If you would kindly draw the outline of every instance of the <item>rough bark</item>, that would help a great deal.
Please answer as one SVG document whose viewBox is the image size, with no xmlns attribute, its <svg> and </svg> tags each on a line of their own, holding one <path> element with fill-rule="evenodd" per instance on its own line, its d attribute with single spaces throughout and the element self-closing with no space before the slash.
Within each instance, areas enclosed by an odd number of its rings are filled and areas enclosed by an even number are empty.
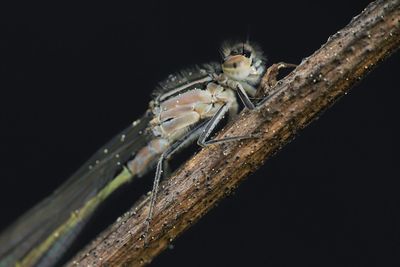
<svg viewBox="0 0 400 267">
<path fill-rule="evenodd" d="M 144 246 L 143 235 L 145 228 L 145 221 L 149 208 L 149 197 L 143 197 L 131 209 L 72 260 L 69 264 L 83 266 L 142 266 L 148 263 L 169 245 L 175 238 L 203 216 L 218 202 L 238 186 L 240 182 L 253 172 L 284 145 L 294 138 L 297 132 L 307 125 L 382 61 L 400 47 L 400 0 L 379 0 L 372 3 L 358 16 L 354 18 L 347 26 L 330 37 L 326 43 L 310 57 L 304 59 L 296 69 L 271 89 L 260 87 L 261 91 L 275 91 L 274 97 L 265 99 L 254 111 L 243 110 L 239 117 L 220 132 L 216 138 L 254 134 L 257 138 L 244 141 L 210 146 L 202 150 L 185 163 L 177 172 L 162 183 L 150 229 L 148 246 Z"/>
</svg>

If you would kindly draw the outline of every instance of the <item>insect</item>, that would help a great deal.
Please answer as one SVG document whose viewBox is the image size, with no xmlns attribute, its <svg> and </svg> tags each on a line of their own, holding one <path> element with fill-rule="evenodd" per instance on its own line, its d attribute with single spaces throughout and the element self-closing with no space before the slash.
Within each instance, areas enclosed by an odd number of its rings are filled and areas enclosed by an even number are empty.
<svg viewBox="0 0 400 267">
<path fill-rule="evenodd" d="M 238 113 L 240 101 L 248 110 L 255 107 L 251 99 L 256 93 L 256 88 L 265 72 L 265 58 L 258 46 L 247 42 L 226 43 L 222 45 L 221 52 L 223 59 L 223 64 L 213 63 L 200 65 L 173 75 L 161 83 L 154 93 L 154 98 L 142 118 L 136 121 L 106 144 L 57 190 L 22 216 L 0 235 L 0 267 L 13 265 L 20 266 L 52 266 L 60 259 L 96 209 L 111 193 L 134 178 L 142 176 L 155 166 L 156 172 L 150 199 L 150 210 L 146 221 L 148 230 L 150 225 L 157 196 L 158 186 L 168 160 L 183 148 L 196 141 L 201 146 L 250 138 L 252 136 L 236 136 L 217 140 L 208 138 L 225 116 L 233 117 Z"/>
</svg>

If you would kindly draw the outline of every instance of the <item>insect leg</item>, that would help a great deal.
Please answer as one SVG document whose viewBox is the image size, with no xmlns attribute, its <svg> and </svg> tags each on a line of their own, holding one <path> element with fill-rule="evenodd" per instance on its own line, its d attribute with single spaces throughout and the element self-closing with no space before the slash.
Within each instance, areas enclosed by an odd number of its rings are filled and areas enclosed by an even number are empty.
<svg viewBox="0 0 400 267">
<path fill-rule="evenodd" d="M 200 125 L 193 129 L 183 137 L 176 142 L 168 149 L 163 153 L 161 155 L 157 163 L 156 172 L 153 184 L 150 200 L 150 207 L 147 219 L 146 220 L 146 226 L 144 235 L 145 239 L 145 245 L 147 245 L 148 240 L 147 240 L 149 229 L 153 214 L 158 191 L 159 183 L 162 177 L 164 171 L 163 166 L 173 155 L 189 145 L 195 141 L 200 135 L 202 130 L 207 122 L 207 121 L 200 124 Z"/>
<path fill-rule="evenodd" d="M 152 217 L 155 203 L 157 195 L 159 183 L 161 178 L 163 161 L 165 156 L 165 151 L 160 157 L 157 163 L 156 172 L 153 184 L 150 200 L 150 208 L 146 221 L 146 226 L 144 236 L 144 243 L 146 247 L 147 245 L 147 241 L 150 224 Z"/>
<path fill-rule="evenodd" d="M 215 81 L 219 84 L 223 86 L 226 86 L 232 89 L 232 90 L 236 90 L 241 100 L 245 107 L 251 110 L 255 108 L 255 106 L 250 99 L 248 95 L 249 95 L 253 97 L 257 91 L 254 87 L 249 84 L 245 82 L 241 83 L 237 81 L 229 80 L 225 75 L 221 74 L 215 78 Z"/>
<path fill-rule="evenodd" d="M 207 140 L 207 139 L 224 116 L 229 110 L 229 106 L 225 103 L 217 112 L 207 123 L 201 133 L 197 141 L 197 144 L 203 147 L 207 146 L 207 145 L 226 142 L 235 141 L 246 139 L 255 138 L 252 136 L 240 136 L 228 137 L 220 139 Z"/>
<path fill-rule="evenodd" d="M 197 140 L 201 134 L 203 130 L 209 122 L 211 120 L 206 120 L 193 129 L 183 137 L 181 139 L 174 143 L 174 144 L 167 152 L 165 159 L 168 160 L 172 157 L 177 153 L 191 144 Z"/>
<path fill-rule="evenodd" d="M 239 96 L 241 100 L 245 106 L 247 108 L 251 110 L 255 108 L 254 104 L 252 102 L 249 98 L 249 97 L 245 91 L 243 87 L 240 83 L 238 83 L 236 88 Z"/>
<path fill-rule="evenodd" d="M 170 150 L 166 151 L 167 156 L 165 156 L 163 165 L 163 169 L 162 174 L 163 172 L 164 176 L 168 176 L 169 174 L 169 166 L 168 162 L 175 154 L 180 152 L 180 151 L 196 141 L 199 137 L 204 127 L 205 127 L 209 120 L 206 120 L 193 129 L 187 134 L 179 140 L 172 145 Z"/>
</svg>

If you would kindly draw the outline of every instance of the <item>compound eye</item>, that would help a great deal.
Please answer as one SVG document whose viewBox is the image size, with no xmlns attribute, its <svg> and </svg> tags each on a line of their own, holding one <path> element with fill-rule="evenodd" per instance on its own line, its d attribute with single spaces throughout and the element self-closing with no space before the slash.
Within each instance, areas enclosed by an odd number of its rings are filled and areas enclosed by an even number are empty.
<svg viewBox="0 0 400 267">
<path fill-rule="evenodd" d="M 244 56 L 248 58 L 252 57 L 251 56 L 251 51 L 247 50 L 244 50 L 243 53 Z"/>
<path fill-rule="evenodd" d="M 236 50 L 232 50 L 230 54 L 232 56 L 241 54 Z"/>
</svg>

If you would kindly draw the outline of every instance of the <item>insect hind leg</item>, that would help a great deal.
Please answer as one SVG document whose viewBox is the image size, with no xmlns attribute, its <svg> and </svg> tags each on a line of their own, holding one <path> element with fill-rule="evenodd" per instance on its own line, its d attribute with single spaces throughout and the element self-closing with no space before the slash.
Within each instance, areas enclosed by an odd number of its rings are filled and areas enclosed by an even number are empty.
<svg viewBox="0 0 400 267">
<path fill-rule="evenodd" d="M 147 246 L 149 241 L 148 239 L 150 227 L 150 224 L 152 220 L 158 191 L 159 183 L 165 172 L 164 169 L 171 157 L 180 151 L 194 142 L 200 135 L 202 130 L 207 122 L 207 121 L 202 123 L 198 126 L 190 131 L 186 135 L 176 142 L 168 149 L 163 153 L 161 155 L 157 162 L 156 172 L 154 180 L 151 194 L 150 199 L 150 207 L 148 215 L 146 219 L 146 223 L 144 235 L 144 245 Z"/>
</svg>

